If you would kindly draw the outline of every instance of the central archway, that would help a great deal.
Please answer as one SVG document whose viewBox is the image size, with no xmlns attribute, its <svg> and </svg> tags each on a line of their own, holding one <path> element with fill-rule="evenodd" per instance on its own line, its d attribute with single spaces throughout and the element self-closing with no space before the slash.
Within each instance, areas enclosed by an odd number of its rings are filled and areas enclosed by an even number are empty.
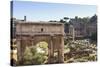
<svg viewBox="0 0 100 67">
<path fill-rule="evenodd" d="M 48 48 L 47 47 L 48 51 L 47 49 L 48 55 L 47 54 L 48 57 L 46 64 L 47 63 L 54 63 L 53 60 L 54 56 L 53 58 L 54 54 L 53 52 L 54 52 L 53 42 L 50 35 L 36 35 L 32 38 L 34 38 L 34 44 L 36 47 L 38 43 L 42 43 L 45 42 L 49 45 L 47 46 Z"/>
</svg>

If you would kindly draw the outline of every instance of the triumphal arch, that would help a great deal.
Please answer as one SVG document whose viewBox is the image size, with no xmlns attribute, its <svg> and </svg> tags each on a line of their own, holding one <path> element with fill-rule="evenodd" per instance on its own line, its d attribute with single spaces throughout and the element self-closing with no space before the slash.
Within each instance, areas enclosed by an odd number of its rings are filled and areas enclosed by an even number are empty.
<svg viewBox="0 0 100 67">
<path fill-rule="evenodd" d="M 18 61 L 24 62 L 22 61 L 23 59 L 23 54 L 26 46 L 30 46 L 34 45 L 39 42 L 42 41 L 44 41 L 48 43 L 48 63 L 55 63 L 54 60 L 55 60 L 54 55 L 55 52 L 57 52 L 57 59 L 55 59 L 59 62 L 57 63 L 63 63 L 64 61 L 64 24 L 57 22 L 30 22 L 18 21 L 20 22 L 16 22 L 16 35 L 17 45 Z"/>
</svg>

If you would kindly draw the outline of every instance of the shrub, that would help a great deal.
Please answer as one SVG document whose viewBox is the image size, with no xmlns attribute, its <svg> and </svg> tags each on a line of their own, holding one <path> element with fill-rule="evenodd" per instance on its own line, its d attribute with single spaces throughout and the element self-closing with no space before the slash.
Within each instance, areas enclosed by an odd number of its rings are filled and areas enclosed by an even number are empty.
<svg viewBox="0 0 100 67">
<path fill-rule="evenodd" d="M 46 54 L 44 53 L 38 53 L 36 49 L 36 46 L 32 46 L 30 47 L 26 47 L 24 54 L 24 64 L 44 64 L 44 63 L 47 59 Z"/>
</svg>

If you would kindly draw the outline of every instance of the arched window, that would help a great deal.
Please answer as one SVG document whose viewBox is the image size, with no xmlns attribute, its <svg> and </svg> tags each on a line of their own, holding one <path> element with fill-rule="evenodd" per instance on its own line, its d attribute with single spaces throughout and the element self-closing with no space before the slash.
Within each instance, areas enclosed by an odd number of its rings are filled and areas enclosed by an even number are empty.
<svg viewBox="0 0 100 67">
<path fill-rule="evenodd" d="M 43 28 L 41 28 L 41 32 L 43 32 Z"/>
</svg>

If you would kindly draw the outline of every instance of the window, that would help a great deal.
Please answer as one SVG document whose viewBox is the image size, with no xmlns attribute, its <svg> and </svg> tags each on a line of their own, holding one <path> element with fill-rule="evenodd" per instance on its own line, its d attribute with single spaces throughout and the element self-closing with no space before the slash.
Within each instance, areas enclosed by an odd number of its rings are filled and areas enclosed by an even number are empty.
<svg viewBox="0 0 100 67">
<path fill-rule="evenodd" d="M 41 32 L 43 32 L 43 28 L 41 28 Z"/>
</svg>

